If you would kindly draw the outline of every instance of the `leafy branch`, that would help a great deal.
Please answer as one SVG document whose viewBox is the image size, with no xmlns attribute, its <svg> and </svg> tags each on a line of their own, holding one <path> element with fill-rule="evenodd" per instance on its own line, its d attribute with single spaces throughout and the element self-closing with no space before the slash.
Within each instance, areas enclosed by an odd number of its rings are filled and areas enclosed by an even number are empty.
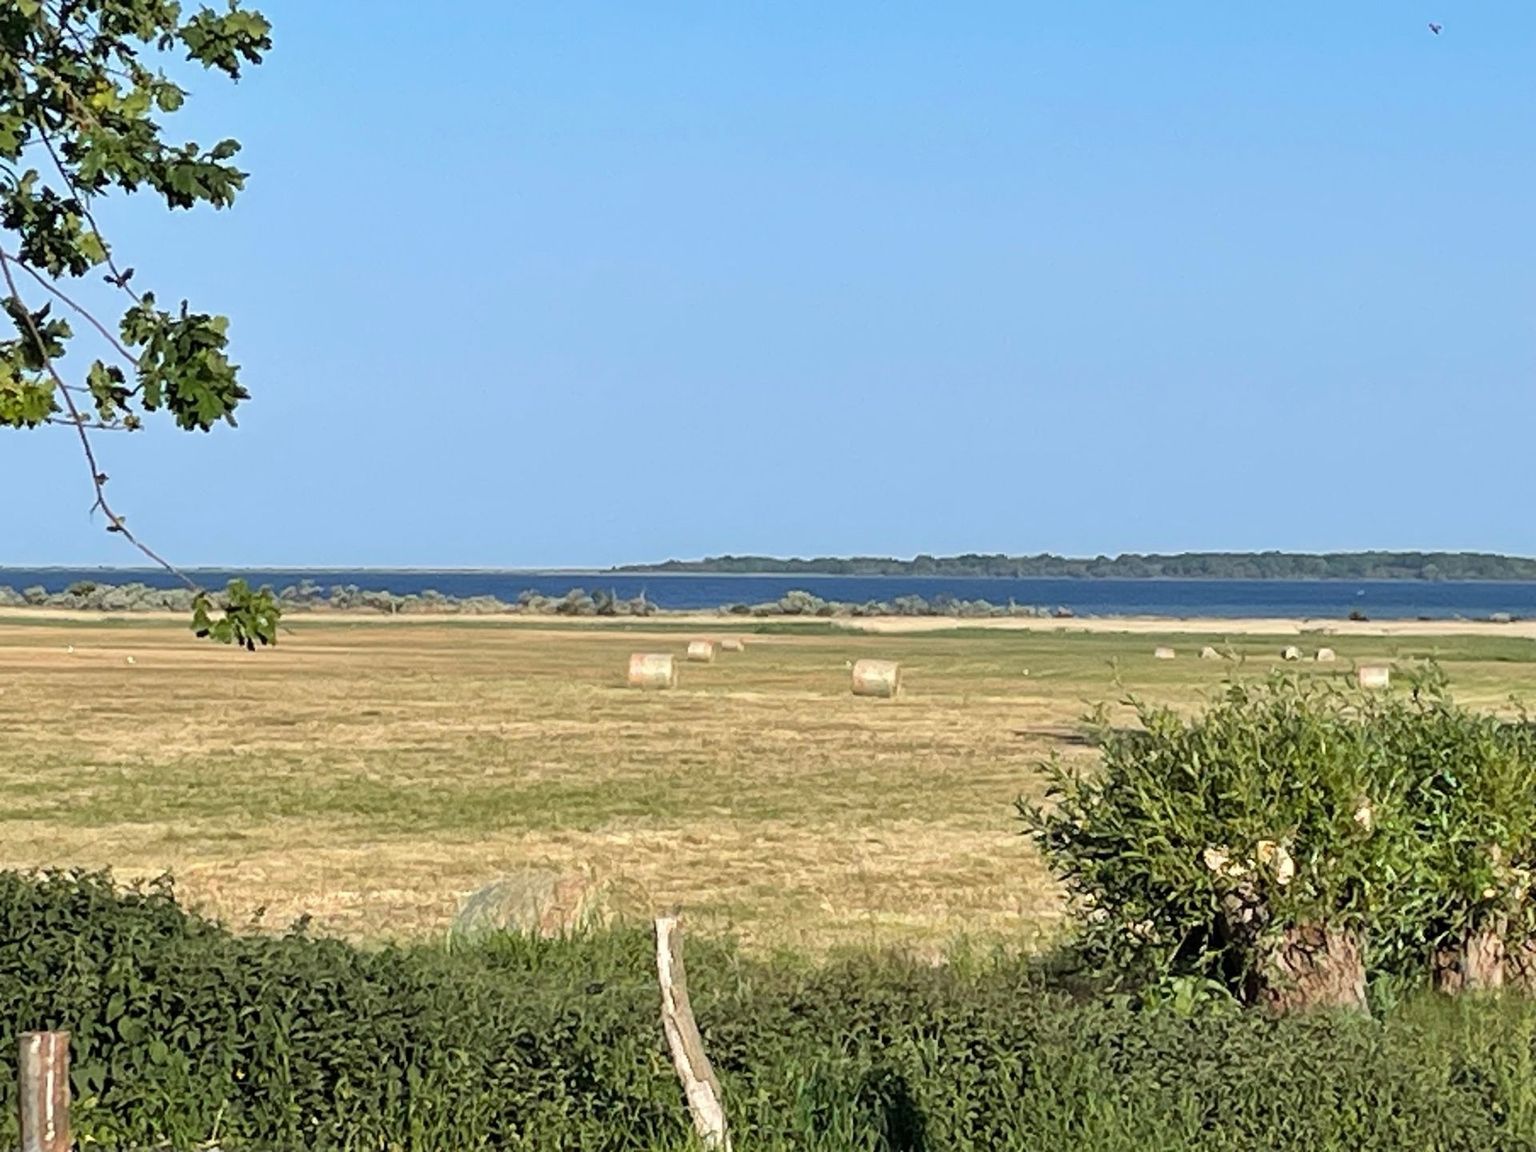
<svg viewBox="0 0 1536 1152">
<path fill-rule="evenodd" d="M 154 194 L 170 209 L 232 205 L 247 176 L 232 163 L 240 144 L 228 138 L 209 146 L 166 141 L 160 120 L 180 110 L 188 94 L 158 66 L 173 55 L 236 80 L 271 48 L 270 25 L 262 15 L 230 0 L 224 12 L 202 7 L 187 15 L 178 0 L 13 0 L 0 6 L 0 226 L 10 241 L 0 246 L 0 269 L 7 295 L 0 303 L 15 329 L 15 338 L 0 341 L 0 428 L 72 427 L 77 435 L 93 493 L 91 513 L 101 512 L 107 529 L 195 591 L 193 627 L 198 635 L 248 648 L 275 643 L 280 610 L 272 591 L 231 583 L 217 608 L 211 596 L 133 532 L 112 504 L 91 432 L 141 430 L 147 418 L 164 412 L 180 430 L 209 432 L 218 424 L 236 425 L 235 411 L 248 395 L 228 354 L 227 319 L 192 309 L 186 300 L 175 310 L 160 308 L 153 293 L 132 287 L 133 268 L 120 266 L 96 219 L 93 201 L 111 191 Z M 62 284 L 96 273 L 126 299 L 116 326 L 109 325 Z M 71 383 L 62 370 L 76 335 L 54 304 L 83 319 L 106 346 Z M 51 299 L 35 308 L 27 302 L 16 270 Z M 43 172 L 28 162 L 46 156 Z"/>
</svg>

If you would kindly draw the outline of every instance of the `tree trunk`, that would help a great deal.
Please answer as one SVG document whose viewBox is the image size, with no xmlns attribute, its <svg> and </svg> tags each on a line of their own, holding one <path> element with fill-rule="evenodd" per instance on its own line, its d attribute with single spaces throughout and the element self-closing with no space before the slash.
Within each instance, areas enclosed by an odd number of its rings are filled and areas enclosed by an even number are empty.
<svg viewBox="0 0 1536 1152">
<path fill-rule="evenodd" d="M 1448 994 L 1471 994 L 1501 990 L 1505 986 L 1508 955 L 1504 938 L 1506 924 L 1503 917 L 1470 932 L 1459 945 L 1442 949 L 1435 958 L 1434 984 L 1437 989 Z"/>
<path fill-rule="evenodd" d="M 1357 933 L 1313 925 L 1303 925 L 1285 929 L 1274 941 L 1260 944 L 1251 973 L 1247 999 L 1277 1013 L 1288 1014 L 1319 1009 L 1342 1009 L 1368 1013 L 1362 940 Z"/>
<path fill-rule="evenodd" d="M 1506 948 L 1505 979 L 1506 987 L 1522 995 L 1531 996 L 1536 995 L 1536 939 L 1527 939 L 1510 943 Z"/>
</svg>

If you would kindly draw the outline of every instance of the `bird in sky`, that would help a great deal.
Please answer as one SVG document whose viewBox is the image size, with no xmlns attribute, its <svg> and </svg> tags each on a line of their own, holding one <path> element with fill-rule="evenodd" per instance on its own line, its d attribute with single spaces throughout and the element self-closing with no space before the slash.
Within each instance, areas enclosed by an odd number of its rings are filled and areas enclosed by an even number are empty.
<svg viewBox="0 0 1536 1152">
<path fill-rule="evenodd" d="M 1428 26 L 1431 32 L 1438 36 L 1442 30 L 1442 25 L 1431 21 Z"/>
</svg>

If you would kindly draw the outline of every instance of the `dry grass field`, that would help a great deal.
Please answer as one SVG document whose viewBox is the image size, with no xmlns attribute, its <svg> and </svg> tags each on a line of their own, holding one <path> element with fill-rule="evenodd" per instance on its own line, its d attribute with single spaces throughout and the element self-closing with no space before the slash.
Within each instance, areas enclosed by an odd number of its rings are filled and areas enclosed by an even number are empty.
<svg viewBox="0 0 1536 1152">
<path fill-rule="evenodd" d="M 1244 663 L 1195 659 L 1211 636 L 984 630 L 862 635 L 787 623 L 748 635 L 748 651 L 685 667 L 677 691 L 645 694 L 624 685 L 630 651 L 681 651 L 702 628 L 467 622 L 298 621 L 277 650 L 249 656 L 201 643 L 173 624 L 6 619 L 0 627 L 0 867 L 109 866 L 126 878 L 172 871 L 185 896 L 230 922 L 280 928 L 307 913 L 318 928 L 357 939 L 418 938 L 445 931 L 463 894 L 523 865 L 589 866 L 758 949 L 826 950 L 888 944 L 935 952 L 960 937 L 1031 947 L 1059 924 L 1058 898 L 1014 816 L 1014 799 L 1039 793 L 1037 766 L 1046 755 L 1091 756 L 1064 736 L 1091 703 L 1134 694 L 1189 706 L 1233 675 L 1262 675 L 1281 661 L 1275 639 L 1229 638 Z M 1493 706 L 1515 694 L 1536 700 L 1536 642 L 1528 638 L 1351 636 L 1329 637 L 1338 665 L 1298 666 L 1308 674 L 1346 674 L 1353 659 L 1439 657 L 1463 697 Z M 867 656 L 901 660 L 905 691 L 895 702 L 852 698 L 846 662 Z M 1177 661 L 1154 661 L 1156 644 L 1178 648 Z"/>
</svg>

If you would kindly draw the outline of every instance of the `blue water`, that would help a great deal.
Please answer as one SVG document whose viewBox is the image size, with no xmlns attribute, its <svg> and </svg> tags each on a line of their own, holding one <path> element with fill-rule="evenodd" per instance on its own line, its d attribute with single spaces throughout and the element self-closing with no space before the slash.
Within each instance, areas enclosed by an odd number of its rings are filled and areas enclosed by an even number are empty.
<svg viewBox="0 0 1536 1152">
<path fill-rule="evenodd" d="M 938 595 L 1071 610 L 1076 615 L 1144 615 L 1170 617 L 1266 617 L 1341 618 L 1356 610 L 1373 619 L 1484 617 L 1497 613 L 1536 618 L 1536 582 L 1315 581 L 808 576 L 688 575 L 625 575 L 561 572 L 291 570 L 197 571 L 196 579 L 214 589 L 235 575 L 280 589 L 308 578 L 323 587 L 347 584 L 404 595 L 431 589 L 456 597 L 489 594 L 510 602 L 526 589 L 555 597 L 575 588 L 610 590 L 624 599 L 643 594 L 664 609 L 713 609 L 726 604 L 769 602 L 796 588 L 828 599 L 858 603 L 914 594 L 930 599 Z M 0 584 L 19 589 L 38 585 L 57 592 L 82 579 L 111 584 L 135 581 L 158 587 L 176 587 L 176 581 L 165 572 L 121 569 L 0 569 Z"/>
</svg>

